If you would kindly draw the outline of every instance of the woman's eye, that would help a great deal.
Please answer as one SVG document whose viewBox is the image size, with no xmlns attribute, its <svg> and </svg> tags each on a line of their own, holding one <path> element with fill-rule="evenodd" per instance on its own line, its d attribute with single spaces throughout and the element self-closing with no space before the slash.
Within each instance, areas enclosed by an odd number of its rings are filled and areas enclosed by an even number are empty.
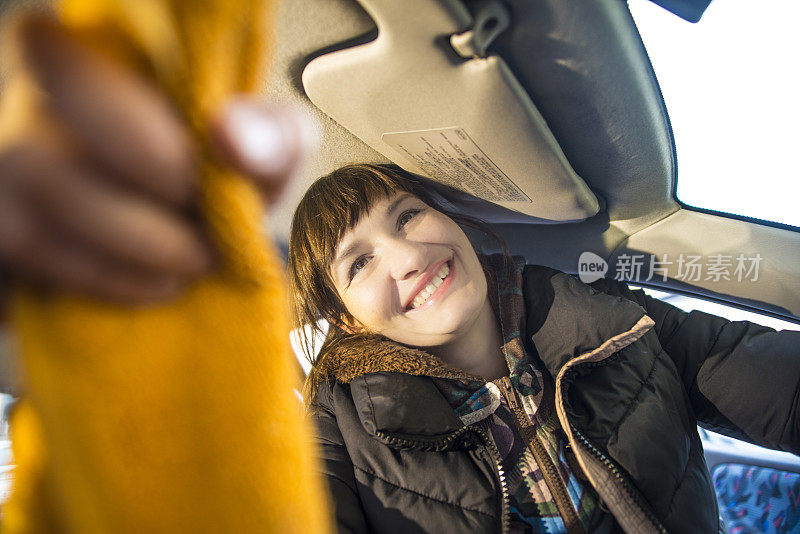
<svg viewBox="0 0 800 534">
<path fill-rule="evenodd" d="M 362 256 L 354 261 L 350 268 L 349 277 L 351 279 L 362 269 L 367 265 L 368 259 L 366 256 Z"/>
<path fill-rule="evenodd" d="M 400 230 L 415 216 L 423 210 L 416 208 L 406 210 L 400 214 L 397 220 L 397 229 Z M 352 280 L 367 264 L 370 258 L 367 256 L 362 256 L 358 258 L 351 264 L 349 272 L 349 280 Z"/>
<path fill-rule="evenodd" d="M 409 209 L 400 214 L 397 221 L 398 229 L 402 228 L 408 221 L 421 211 L 420 209 Z"/>
</svg>

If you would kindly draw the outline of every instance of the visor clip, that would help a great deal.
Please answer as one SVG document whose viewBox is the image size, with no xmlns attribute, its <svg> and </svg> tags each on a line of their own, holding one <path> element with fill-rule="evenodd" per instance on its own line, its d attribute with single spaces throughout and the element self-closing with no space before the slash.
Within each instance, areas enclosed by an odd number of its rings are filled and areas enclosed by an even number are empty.
<svg viewBox="0 0 800 534">
<path fill-rule="evenodd" d="M 485 58 L 488 47 L 498 36 L 510 26 L 510 15 L 504 3 L 499 0 L 481 0 L 470 3 L 473 19 L 473 27 L 465 32 L 451 35 L 450 42 L 453 49 L 457 54 L 466 59 Z"/>
</svg>

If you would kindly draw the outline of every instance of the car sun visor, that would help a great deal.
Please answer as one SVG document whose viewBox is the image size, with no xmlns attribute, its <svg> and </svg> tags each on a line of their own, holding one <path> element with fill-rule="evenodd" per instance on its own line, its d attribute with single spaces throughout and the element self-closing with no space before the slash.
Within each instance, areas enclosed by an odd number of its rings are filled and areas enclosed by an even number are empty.
<svg viewBox="0 0 800 534">
<path fill-rule="evenodd" d="M 502 3 L 489 1 L 474 16 L 457 0 L 358 0 L 378 26 L 378 38 L 368 43 L 321 55 L 308 63 L 302 76 L 305 91 L 317 107 L 378 152 L 405 169 L 515 211 L 549 221 L 581 221 L 596 214 L 599 209 L 598 199 L 571 167 L 545 121 L 502 58 L 484 54 L 487 42 L 505 24 Z"/>
</svg>

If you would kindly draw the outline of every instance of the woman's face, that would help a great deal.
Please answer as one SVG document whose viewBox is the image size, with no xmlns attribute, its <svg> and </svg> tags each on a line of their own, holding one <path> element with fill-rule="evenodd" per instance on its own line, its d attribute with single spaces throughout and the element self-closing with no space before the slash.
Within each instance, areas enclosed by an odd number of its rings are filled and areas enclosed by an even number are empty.
<svg viewBox="0 0 800 534">
<path fill-rule="evenodd" d="M 398 342 L 419 347 L 431 347 L 451 343 L 470 330 L 487 298 L 486 279 L 474 249 L 462 230 L 452 219 L 428 206 L 410 193 L 400 192 L 371 206 L 370 211 L 360 219 L 356 226 L 344 234 L 336 249 L 331 267 L 331 275 L 340 298 L 356 321 L 355 328 L 383 335 Z"/>
</svg>

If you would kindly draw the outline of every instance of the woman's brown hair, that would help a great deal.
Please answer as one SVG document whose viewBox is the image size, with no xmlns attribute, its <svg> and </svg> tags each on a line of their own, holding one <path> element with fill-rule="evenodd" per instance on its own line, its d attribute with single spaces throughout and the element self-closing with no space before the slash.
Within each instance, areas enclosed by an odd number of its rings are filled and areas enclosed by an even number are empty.
<svg viewBox="0 0 800 534">
<path fill-rule="evenodd" d="M 345 232 L 353 228 L 376 201 L 389 198 L 399 192 L 409 192 L 434 209 L 448 216 L 461 226 L 475 229 L 493 239 L 508 258 L 508 250 L 502 238 L 483 221 L 448 210 L 424 187 L 420 178 L 395 166 L 362 164 L 345 166 L 319 179 L 311 185 L 299 204 L 294 215 L 290 234 L 288 267 L 292 303 L 293 327 L 297 329 L 302 349 L 312 366 L 304 388 L 304 397 L 307 405 L 314 402 L 319 387 L 328 377 L 323 364 L 329 348 L 354 335 L 341 328 L 342 321 L 352 323 L 353 319 L 338 295 L 330 275 L 330 265 L 337 246 Z M 315 359 L 313 345 L 315 338 L 325 339 Z M 326 319 L 329 325 L 327 336 L 319 324 L 319 319 Z"/>
</svg>

